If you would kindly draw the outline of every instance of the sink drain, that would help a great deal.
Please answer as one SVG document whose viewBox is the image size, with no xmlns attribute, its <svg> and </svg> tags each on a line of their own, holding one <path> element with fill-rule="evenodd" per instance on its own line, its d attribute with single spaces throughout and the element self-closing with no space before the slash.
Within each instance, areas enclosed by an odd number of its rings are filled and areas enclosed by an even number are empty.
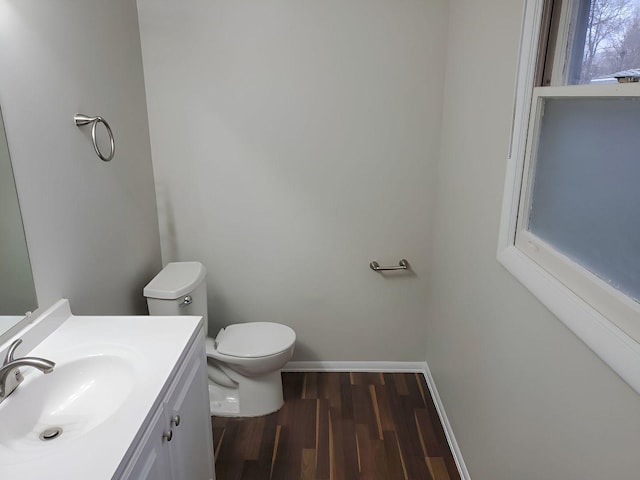
<svg viewBox="0 0 640 480">
<path fill-rule="evenodd" d="M 54 427 L 44 430 L 39 436 L 39 438 L 43 441 L 48 441 L 53 440 L 59 437 L 62 433 L 63 432 L 62 428 L 58 427 Z"/>
</svg>

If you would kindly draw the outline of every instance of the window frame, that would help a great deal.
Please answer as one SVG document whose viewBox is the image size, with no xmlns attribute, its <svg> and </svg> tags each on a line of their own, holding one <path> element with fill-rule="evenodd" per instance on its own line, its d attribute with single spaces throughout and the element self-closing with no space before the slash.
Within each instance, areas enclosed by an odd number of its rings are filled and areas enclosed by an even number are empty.
<svg viewBox="0 0 640 480">
<path fill-rule="evenodd" d="M 523 20 L 519 62 L 514 103 L 513 125 L 506 173 L 497 256 L 498 261 L 545 305 L 555 315 L 636 391 L 640 394 L 640 344 L 608 318 L 613 313 L 600 307 L 598 296 L 624 295 L 611 288 L 602 287 L 601 281 L 594 276 L 596 288 L 581 297 L 566 286 L 553 268 L 549 269 L 549 262 L 560 264 L 564 259 L 557 258 L 556 251 L 537 238 L 527 238 L 522 229 L 516 234 L 523 221 L 522 214 L 523 205 L 528 205 L 527 199 L 522 197 L 523 187 L 529 180 L 527 157 L 532 154 L 533 147 L 528 145 L 527 138 L 533 138 L 537 122 L 530 120 L 532 114 L 539 116 L 535 107 L 542 97 L 565 98 L 569 96 L 591 97 L 610 96 L 640 96 L 640 84 L 610 85 L 595 85 L 535 87 L 537 68 L 540 62 L 540 43 L 545 21 L 545 0 L 526 0 Z M 577 2 L 571 1 L 572 8 L 563 8 L 557 44 L 565 45 L 570 37 L 571 19 Z M 566 79 L 568 54 L 554 55 L 554 69 L 551 84 L 563 83 L 558 77 L 556 67 L 562 64 L 562 75 Z M 634 327 L 637 331 L 636 338 L 640 338 L 640 321 Z M 599 309 L 582 298 L 586 297 L 598 304 Z M 538 252 L 527 251 L 529 240 L 535 244 L 530 248 Z M 587 278 L 583 270 L 576 272 Z M 578 265 L 569 260 L 569 264 Z M 631 326 L 626 325 L 627 332 Z"/>
</svg>

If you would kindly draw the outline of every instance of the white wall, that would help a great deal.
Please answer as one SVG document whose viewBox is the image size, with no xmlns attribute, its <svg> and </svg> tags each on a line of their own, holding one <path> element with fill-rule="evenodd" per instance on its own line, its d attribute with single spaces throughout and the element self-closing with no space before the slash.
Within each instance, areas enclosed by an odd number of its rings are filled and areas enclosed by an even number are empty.
<svg viewBox="0 0 640 480">
<path fill-rule="evenodd" d="M 161 266 L 155 198 L 151 163 L 136 5 L 134 0 L 72 1 L 0 0 L 0 97 L 24 220 L 39 304 L 45 306 L 62 297 L 68 298 L 75 314 L 96 314 L 145 313 L 145 303 L 141 293 L 143 287 Z M 109 163 L 101 162 L 93 152 L 88 129 L 79 129 L 72 123 L 75 112 L 103 115 L 110 123 L 116 137 L 116 157 Z"/>
<path fill-rule="evenodd" d="M 160 216 L 163 261 L 199 259 L 207 266 L 211 330 L 230 322 L 275 321 L 291 325 L 298 333 L 296 360 L 418 360 L 423 358 L 434 169 L 439 147 L 447 5 L 444 0 L 270 1 L 139 0 L 139 9 L 153 157 Z M 369 261 L 377 259 L 383 264 L 395 264 L 405 256 L 414 267 L 415 275 L 384 277 L 369 270 Z"/>
<path fill-rule="evenodd" d="M 426 355 L 473 480 L 587 480 L 639 478 L 640 466 L 640 397 L 520 285 L 495 259 L 500 211 L 512 115 L 515 76 L 523 1 L 499 0 L 488 1 L 451 0 L 441 159 L 438 176 L 437 212 L 434 226 L 433 281 L 430 289 Z"/>
</svg>

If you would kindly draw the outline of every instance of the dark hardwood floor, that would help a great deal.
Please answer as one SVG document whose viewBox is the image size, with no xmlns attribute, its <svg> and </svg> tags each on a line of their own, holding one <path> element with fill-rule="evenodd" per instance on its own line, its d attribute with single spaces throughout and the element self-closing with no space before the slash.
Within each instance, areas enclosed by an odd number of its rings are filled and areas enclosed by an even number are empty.
<svg viewBox="0 0 640 480">
<path fill-rule="evenodd" d="M 428 389 L 421 373 L 296 373 L 283 373 L 285 404 L 279 412 L 263 417 L 243 419 L 212 417 L 217 480 L 401 480 L 452 480 L 460 478 Z"/>
</svg>

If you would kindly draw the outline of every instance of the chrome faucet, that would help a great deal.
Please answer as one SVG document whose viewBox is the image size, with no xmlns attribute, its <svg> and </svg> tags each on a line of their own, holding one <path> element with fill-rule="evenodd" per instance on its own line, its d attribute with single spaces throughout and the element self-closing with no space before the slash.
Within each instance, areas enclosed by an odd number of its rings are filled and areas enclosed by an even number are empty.
<svg viewBox="0 0 640 480">
<path fill-rule="evenodd" d="M 0 403 L 6 399 L 17 387 L 24 379 L 22 374 L 19 369 L 21 367 L 34 367 L 46 374 L 51 373 L 55 366 L 54 362 L 38 357 L 23 357 L 18 359 L 14 359 L 14 353 L 17 347 L 22 343 L 22 339 L 18 339 L 11 344 L 4 359 L 3 365 L 0 369 Z"/>
</svg>

